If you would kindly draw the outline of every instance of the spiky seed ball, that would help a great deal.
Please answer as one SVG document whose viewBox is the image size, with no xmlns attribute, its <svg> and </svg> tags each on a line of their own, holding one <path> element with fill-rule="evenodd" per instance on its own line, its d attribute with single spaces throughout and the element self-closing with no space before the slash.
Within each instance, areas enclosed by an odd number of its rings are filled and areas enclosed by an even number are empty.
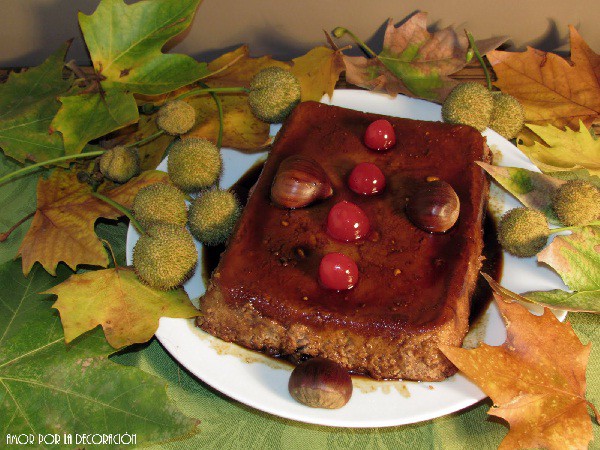
<svg viewBox="0 0 600 450">
<path fill-rule="evenodd" d="M 268 67 L 257 73 L 251 80 L 248 98 L 249 105 L 254 115 L 265 122 L 274 123 L 282 122 L 300 101 L 301 89 L 298 79 L 290 72 L 278 67 Z"/>
<path fill-rule="evenodd" d="M 511 139 L 516 137 L 523 127 L 525 116 L 523 107 L 517 99 L 510 95 L 499 92 L 492 92 L 493 103 L 493 107 L 489 124 L 489 127 L 507 139 Z"/>
<path fill-rule="evenodd" d="M 134 148 L 128 148 L 124 146 L 117 146 L 106 151 L 100 158 L 99 165 L 101 173 L 109 180 L 119 183 L 124 183 L 140 173 L 140 163 L 138 151 Z"/>
<path fill-rule="evenodd" d="M 571 180 L 559 187 L 555 192 L 552 199 L 552 205 L 561 223 L 567 226 L 584 225 L 595 221 L 600 220 L 600 190 L 592 184 L 586 181 L 580 180 Z"/>
<path fill-rule="evenodd" d="M 168 158 L 168 173 L 171 180 L 175 185 L 185 192 L 192 193 L 209 188 L 217 182 L 221 174 L 222 168 L 222 158 L 219 149 L 211 142 L 206 139 L 200 138 L 187 138 L 174 142 L 171 146 Z"/>
<path fill-rule="evenodd" d="M 483 131 L 489 125 L 493 107 L 493 99 L 490 91 L 484 86 L 475 82 L 466 82 L 460 84 L 453 89 L 446 98 L 442 106 L 442 117 L 444 121 L 453 124 L 462 124 L 469 125 L 475 128 L 479 131 Z"/>
<path fill-rule="evenodd" d="M 196 113 L 194 107 L 182 100 L 173 100 L 165 104 L 160 108 L 156 118 L 158 127 L 170 135 L 180 135 L 186 133 L 194 126 L 196 119 Z"/>
<path fill-rule="evenodd" d="M 540 211 L 524 207 L 518 207 L 510 210 L 503 215 L 498 226 L 498 239 L 503 248 L 508 252 L 519 257 L 530 257 L 536 255 L 545 246 L 549 234 L 549 230 L 547 220 L 544 214 Z"/>
<path fill-rule="evenodd" d="M 155 223 L 164 223 L 185 226 L 187 219 L 187 210 L 184 193 L 173 185 L 162 183 L 155 183 L 139 190 L 134 199 L 132 206 L 132 211 L 135 217 L 141 224 L 145 228 Z"/>
<path fill-rule="evenodd" d="M 154 224 L 149 227 L 136 243 L 133 253 L 133 267 L 140 280 L 150 286 L 162 290 L 168 290 L 179 286 L 188 279 L 197 263 L 198 255 L 193 238 L 185 227 L 169 224 Z"/>
<path fill-rule="evenodd" d="M 241 207 L 237 199 L 233 193 L 225 190 L 216 189 L 208 191 L 199 197 L 191 204 L 188 215 L 188 224 L 191 232 L 199 241 L 208 245 L 216 245 L 225 242 L 230 235 L 241 213 Z"/>
</svg>

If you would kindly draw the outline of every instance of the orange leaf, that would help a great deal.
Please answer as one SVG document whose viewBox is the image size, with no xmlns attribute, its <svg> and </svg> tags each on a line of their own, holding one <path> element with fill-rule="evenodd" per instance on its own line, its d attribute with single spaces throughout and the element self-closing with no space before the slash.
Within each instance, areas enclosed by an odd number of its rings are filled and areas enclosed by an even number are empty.
<svg viewBox="0 0 600 450">
<path fill-rule="evenodd" d="M 600 57 L 591 50 L 571 26 L 572 63 L 553 53 L 545 52 L 528 47 L 526 51 L 518 53 L 499 51 L 488 52 L 487 56 L 499 80 L 494 84 L 504 92 L 517 98 L 524 105 L 527 123 L 542 124 L 552 124 L 559 128 L 567 126 L 577 130 L 580 119 L 588 128 L 600 115 Z"/>
<path fill-rule="evenodd" d="M 116 349 L 136 343 L 146 342 L 151 339 L 158 327 L 160 317 L 186 318 L 198 316 L 198 310 L 193 306 L 183 288 L 167 291 L 160 291 L 145 285 L 139 281 L 133 270 L 125 268 L 118 268 L 95 271 L 73 275 L 66 281 L 44 292 L 57 295 L 58 299 L 52 306 L 59 310 L 67 343 L 98 325 L 102 325 L 107 341 Z"/>
<path fill-rule="evenodd" d="M 293 59 L 294 64 L 291 70 L 293 74 L 297 77 L 301 85 L 301 101 L 307 101 L 312 100 L 319 101 L 324 94 L 332 96 L 334 88 L 339 78 L 341 72 L 345 70 L 345 66 L 342 54 L 340 50 L 333 50 L 324 46 L 320 46 L 312 49 L 303 56 Z"/>
<path fill-rule="evenodd" d="M 37 189 L 37 207 L 32 224 L 19 248 L 18 255 L 22 256 L 23 273 L 27 276 L 33 264 L 37 261 L 52 275 L 56 275 L 56 267 L 61 260 L 74 270 L 78 265 L 83 264 L 106 267 L 109 263 L 106 251 L 94 231 L 94 224 L 98 218 L 116 219 L 123 214 L 92 195 L 91 186 L 78 182 L 76 173 L 62 170 L 55 170 L 48 179 L 39 178 Z M 167 182 L 167 174 L 155 171 L 148 171 L 118 187 L 109 190 L 106 186 L 100 187 L 99 192 L 126 207 L 130 207 L 138 190 L 147 185 L 158 182 Z"/>
<path fill-rule="evenodd" d="M 562 323 L 546 308 L 542 316 L 535 316 L 522 306 L 495 293 L 498 306 L 507 326 L 507 338 L 503 346 L 493 347 L 483 344 L 472 351 L 443 345 L 440 350 L 493 400 L 494 406 L 488 413 L 504 419 L 510 424 L 510 431 L 500 445 L 500 449 L 525 448 L 546 448 L 551 449 L 586 448 L 593 436 L 591 421 L 587 411 L 585 371 L 591 348 L 590 344 L 582 345 L 569 323 Z"/>
</svg>

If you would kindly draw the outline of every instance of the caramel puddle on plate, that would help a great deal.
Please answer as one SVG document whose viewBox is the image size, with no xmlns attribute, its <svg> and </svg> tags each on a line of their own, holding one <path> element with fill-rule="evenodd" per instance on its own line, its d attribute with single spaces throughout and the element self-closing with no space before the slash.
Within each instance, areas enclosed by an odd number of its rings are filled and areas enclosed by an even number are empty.
<svg viewBox="0 0 600 450">
<path fill-rule="evenodd" d="M 290 371 L 294 368 L 291 363 L 266 356 L 266 355 L 247 349 L 232 343 L 222 341 L 203 331 L 194 325 L 193 320 L 187 323 L 197 337 L 208 342 L 218 355 L 226 355 L 235 357 L 248 364 L 259 363 L 264 364 L 273 369 Z M 353 375 L 352 378 L 354 388 L 365 394 L 375 392 L 380 390 L 386 394 L 396 391 L 406 398 L 410 398 L 410 393 L 407 386 L 408 382 L 400 380 L 390 381 L 379 381 L 365 377 Z"/>
</svg>

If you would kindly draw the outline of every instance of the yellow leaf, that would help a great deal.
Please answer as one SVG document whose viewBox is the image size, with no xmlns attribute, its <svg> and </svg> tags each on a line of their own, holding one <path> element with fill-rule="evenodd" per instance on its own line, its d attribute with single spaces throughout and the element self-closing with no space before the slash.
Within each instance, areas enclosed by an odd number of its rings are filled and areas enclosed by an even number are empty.
<svg viewBox="0 0 600 450">
<path fill-rule="evenodd" d="M 186 318 L 198 316 L 200 312 L 193 306 L 183 288 L 169 291 L 160 291 L 145 285 L 139 281 L 133 270 L 125 268 L 115 268 L 73 275 L 66 281 L 43 293 L 57 295 L 58 299 L 53 306 L 59 311 L 64 330 L 65 339 L 67 343 L 98 325 L 102 326 L 108 343 L 116 349 L 136 343 L 146 342 L 151 339 L 158 327 L 160 317 Z"/>
<path fill-rule="evenodd" d="M 311 49 L 306 55 L 293 59 L 292 73 L 299 79 L 301 86 L 301 101 L 308 101 L 310 100 L 319 101 L 324 94 L 332 96 L 334 88 L 339 78 L 341 72 L 345 70 L 345 65 L 343 60 L 343 56 L 340 50 L 333 50 L 323 46 Z"/>
<path fill-rule="evenodd" d="M 56 267 L 61 260 L 74 270 L 81 264 L 105 267 L 109 264 L 108 257 L 102 243 L 94 232 L 94 224 L 98 218 L 116 219 L 123 214 L 92 195 L 92 189 L 88 184 L 80 183 L 77 178 L 77 174 L 71 171 L 55 170 L 48 179 L 39 178 L 37 189 L 37 207 L 32 224 L 20 246 L 18 253 L 22 258 L 23 273 L 27 276 L 36 260 L 52 275 L 56 275 Z M 148 171 L 118 187 L 109 190 L 106 186 L 100 187 L 99 192 L 126 207 L 130 207 L 134 197 L 141 188 L 147 185 L 159 182 L 168 182 L 168 175 L 162 172 Z"/>
<path fill-rule="evenodd" d="M 530 48 L 523 52 L 491 51 L 487 56 L 498 78 L 495 83 L 502 91 L 515 97 L 523 104 L 525 111 L 525 122 L 537 124 L 552 124 L 561 128 L 565 126 L 576 128 L 581 120 L 588 128 L 600 115 L 600 64 L 597 57 L 571 26 L 571 63 L 558 55 Z"/>
<path fill-rule="evenodd" d="M 591 421 L 587 411 L 585 372 L 591 346 L 582 344 L 568 323 L 562 323 L 546 308 L 543 316 L 534 316 L 522 306 L 496 293 L 497 303 L 507 325 L 507 340 L 502 346 L 494 347 L 483 344 L 478 348 L 470 350 L 442 345 L 441 350 L 462 372 L 479 386 L 494 401 L 494 406 L 487 413 L 505 419 L 510 424 L 510 431 L 500 445 L 499 449 L 532 448 L 544 448 L 555 450 L 570 448 L 586 448 L 593 436 Z"/>
<path fill-rule="evenodd" d="M 564 131 L 551 125 L 543 126 L 526 124 L 528 128 L 540 137 L 548 146 L 535 141 L 532 146 L 518 145 L 519 149 L 528 156 L 537 167 L 544 172 L 551 172 L 581 169 L 587 169 L 591 175 L 600 175 L 600 140 L 594 138 L 593 134 L 581 122 L 578 132 L 566 127 Z"/>
</svg>

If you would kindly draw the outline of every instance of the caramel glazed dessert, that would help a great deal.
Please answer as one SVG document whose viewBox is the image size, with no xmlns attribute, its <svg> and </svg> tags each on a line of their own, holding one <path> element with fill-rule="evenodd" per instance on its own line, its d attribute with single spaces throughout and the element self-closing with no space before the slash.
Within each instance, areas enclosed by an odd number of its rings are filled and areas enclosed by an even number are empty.
<svg viewBox="0 0 600 450">
<path fill-rule="evenodd" d="M 491 162 L 491 154 L 481 134 L 469 126 L 396 118 L 360 112 L 314 102 L 305 102 L 296 107 L 278 135 L 263 170 L 200 304 L 204 315 L 197 322 L 201 328 L 216 337 L 275 356 L 285 356 L 296 362 L 318 355 L 337 362 L 351 372 L 382 379 L 440 381 L 458 371 L 438 348 L 441 343 L 459 347 L 468 329 L 469 307 L 481 263 L 483 243 L 482 226 L 489 188 L 487 177 L 475 161 Z M 435 179 L 447 181 L 449 190 L 457 193 L 460 204 L 457 222 L 444 233 L 421 224 L 409 212 L 412 200 Z M 385 189 L 365 196 L 348 187 L 351 171 L 361 163 L 373 163 L 384 175 Z M 370 124 L 385 118 L 391 125 L 393 146 L 367 147 L 365 133 Z M 308 196 L 311 204 L 292 203 L 302 181 L 308 179 L 320 188 Z M 341 254 L 345 259 L 331 270 L 322 267 L 329 254 Z M 356 234 L 348 237 L 344 222 L 356 209 L 360 218 L 349 226 Z M 349 285 L 339 286 L 339 271 L 340 265 Z M 331 215 L 341 202 L 337 221 Z M 446 195 L 434 194 L 434 202 Z"/>
</svg>

